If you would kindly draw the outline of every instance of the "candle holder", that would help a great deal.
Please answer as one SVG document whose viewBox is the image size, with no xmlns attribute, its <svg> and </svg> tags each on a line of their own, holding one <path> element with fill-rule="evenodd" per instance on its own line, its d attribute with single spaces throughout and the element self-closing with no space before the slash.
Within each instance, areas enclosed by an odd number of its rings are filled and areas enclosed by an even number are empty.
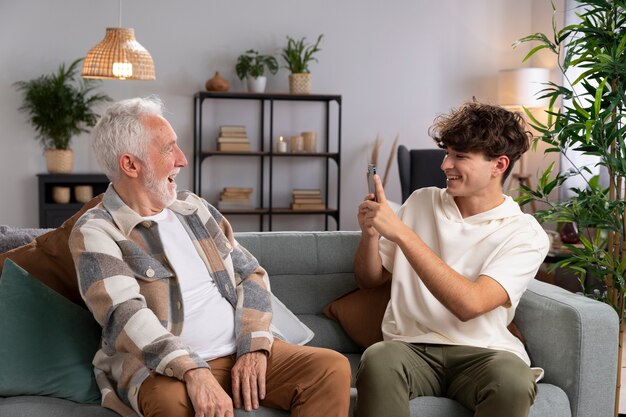
<svg viewBox="0 0 626 417">
<path fill-rule="evenodd" d="M 277 144 L 277 152 L 280 153 L 286 153 L 287 151 L 287 143 L 284 139 L 283 136 L 280 136 L 278 141 Z"/>
<path fill-rule="evenodd" d="M 304 151 L 304 144 L 303 137 L 300 135 L 294 135 L 296 136 L 291 136 L 290 141 L 290 149 L 292 153 L 299 153 Z"/>
<path fill-rule="evenodd" d="M 302 138 L 303 136 L 304 147 L 304 151 L 306 152 L 315 153 L 317 150 L 317 142 L 316 140 L 317 136 L 317 132 L 315 131 L 306 131 L 301 133 Z"/>
</svg>

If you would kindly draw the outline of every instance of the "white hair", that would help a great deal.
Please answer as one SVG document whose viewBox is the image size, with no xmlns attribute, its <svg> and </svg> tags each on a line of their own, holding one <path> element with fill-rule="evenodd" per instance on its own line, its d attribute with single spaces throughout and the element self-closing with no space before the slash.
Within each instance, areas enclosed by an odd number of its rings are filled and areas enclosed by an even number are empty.
<svg viewBox="0 0 626 417">
<path fill-rule="evenodd" d="M 162 116 L 164 107 L 162 100 L 156 95 L 143 98 L 135 98 L 119 101 L 109 106 L 102 115 L 93 130 L 92 148 L 100 166 L 111 182 L 120 178 L 119 158 L 122 154 L 127 153 L 135 156 L 145 161 L 149 140 L 142 119 L 147 116 Z"/>
</svg>

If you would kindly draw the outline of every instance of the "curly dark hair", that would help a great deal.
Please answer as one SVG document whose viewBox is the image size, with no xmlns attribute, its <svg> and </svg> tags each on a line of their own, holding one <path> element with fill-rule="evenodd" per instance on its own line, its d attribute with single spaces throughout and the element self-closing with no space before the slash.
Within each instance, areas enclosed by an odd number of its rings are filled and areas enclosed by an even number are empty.
<svg viewBox="0 0 626 417">
<path fill-rule="evenodd" d="M 526 123 L 521 113 L 508 111 L 502 107 L 475 102 L 469 102 L 452 111 L 449 115 L 442 115 L 437 117 L 428 132 L 440 148 L 449 148 L 459 152 L 482 152 L 488 160 L 504 155 L 508 157 L 510 161 L 509 166 L 503 175 L 502 182 L 508 177 L 516 161 L 520 159 L 521 155 L 529 149 L 532 133 L 526 130 Z"/>
</svg>

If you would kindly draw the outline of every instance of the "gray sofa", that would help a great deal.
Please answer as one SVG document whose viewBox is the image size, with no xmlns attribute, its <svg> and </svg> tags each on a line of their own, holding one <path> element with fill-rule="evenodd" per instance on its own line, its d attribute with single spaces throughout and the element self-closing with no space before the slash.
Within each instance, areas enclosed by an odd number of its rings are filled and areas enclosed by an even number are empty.
<svg viewBox="0 0 626 417">
<path fill-rule="evenodd" d="M 618 318 L 614 311 L 606 305 L 538 281 L 533 281 L 521 300 L 515 320 L 525 339 L 529 353 L 534 365 L 545 369 L 545 377 L 538 385 L 537 398 L 529 414 L 533 417 L 608 417 L 613 415 L 617 365 Z M 322 316 L 322 309 L 331 301 L 355 287 L 352 262 L 359 236 L 357 232 L 266 232 L 262 233 L 242 233 L 237 235 L 238 240 L 255 255 L 269 273 L 273 292 L 304 323 L 316 333 L 309 344 L 334 349 L 347 355 L 355 371 L 362 351 L 347 335 L 338 323 Z M 95 417 L 115 417 L 115 413 L 97 406 L 80 404 L 54 398 L 24 396 L 18 397 L 0 398 L 0 417 L 64 417 L 68 416 Z M 471 412 L 454 401 L 442 398 L 424 397 L 410 401 L 411 415 L 423 417 L 457 417 L 472 416 Z M 241 417 L 289 416 L 286 412 L 263 408 L 249 413 L 238 411 L 234 415 Z M 0 248 L 7 249 L 2 243 L 10 239 L 15 230 L 0 229 Z M 353 387 L 352 392 L 352 406 L 357 393 Z"/>
</svg>

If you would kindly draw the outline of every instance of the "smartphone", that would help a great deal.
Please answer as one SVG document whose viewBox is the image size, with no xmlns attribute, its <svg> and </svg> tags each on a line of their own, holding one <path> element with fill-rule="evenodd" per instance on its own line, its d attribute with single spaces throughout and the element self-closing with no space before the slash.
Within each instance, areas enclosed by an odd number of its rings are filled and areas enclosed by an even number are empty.
<svg viewBox="0 0 626 417">
<path fill-rule="evenodd" d="M 374 180 L 374 176 L 376 173 L 377 169 L 376 165 L 372 164 L 368 164 L 367 178 L 368 182 L 369 192 L 370 193 L 374 194 L 374 201 L 378 201 L 378 199 L 376 193 L 375 185 Z"/>
</svg>

